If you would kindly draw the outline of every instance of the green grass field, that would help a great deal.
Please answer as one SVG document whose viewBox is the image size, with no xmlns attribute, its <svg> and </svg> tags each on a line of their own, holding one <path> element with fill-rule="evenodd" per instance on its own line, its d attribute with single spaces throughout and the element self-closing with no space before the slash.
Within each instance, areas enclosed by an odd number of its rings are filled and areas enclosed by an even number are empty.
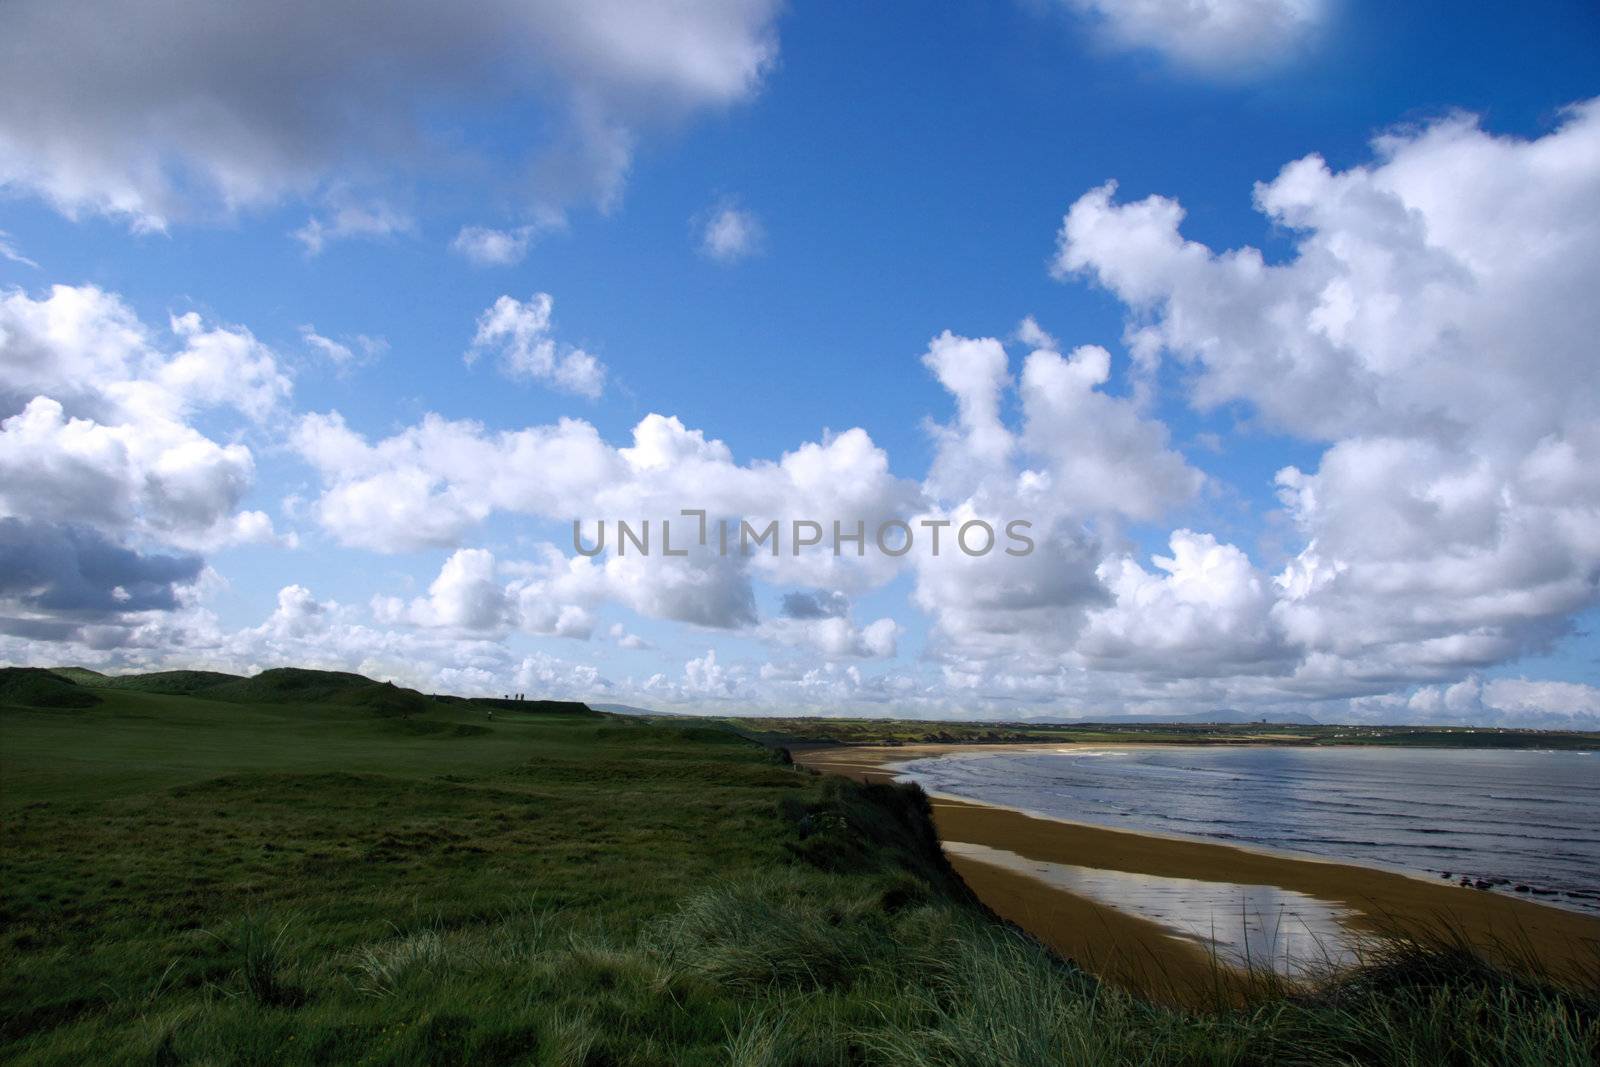
<svg viewBox="0 0 1600 1067">
<path fill-rule="evenodd" d="M 919 791 L 818 779 L 727 727 L 605 717 L 571 706 L 440 700 L 351 677 L 275 671 L 252 679 L 177 674 L 120 680 L 0 670 L 0 1060 L 10 1063 L 1034 1064 L 1039 1063 L 1591 1063 L 1600 1045 L 1595 995 L 1501 974 L 1449 950 L 1399 953 L 1331 987 L 1203 1013 L 1156 1006 L 1106 986 L 989 917 L 945 866 Z"/>
</svg>

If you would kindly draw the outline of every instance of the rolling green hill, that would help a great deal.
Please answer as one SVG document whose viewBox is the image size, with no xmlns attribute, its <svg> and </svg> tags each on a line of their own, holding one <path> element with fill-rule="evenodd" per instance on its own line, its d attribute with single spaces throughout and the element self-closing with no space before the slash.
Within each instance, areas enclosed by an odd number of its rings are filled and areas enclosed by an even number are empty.
<svg viewBox="0 0 1600 1067">
<path fill-rule="evenodd" d="M 49 668 L 51 671 L 76 684 L 87 686 L 103 685 L 112 680 L 110 676 L 101 673 L 88 668 L 74 666 Z"/>
<path fill-rule="evenodd" d="M 370 679 L 351 673 L 276 667 L 248 678 L 233 678 L 203 689 L 202 694 L 208 699 L 233 701 L 243 703 L 322 703 L 333 697 L 377 684 Z"/>
<path fill-rule="evenodd" d="M 35 706 L 89 706 L 99 697 L 50 688 L 64 681 L 82 690 L 120 690 L 246 704 L 327 705 L 360 708 L 384 716 L 413 716 L 451 708 L 458 712 L 487 712 L 496 709 L 532 714 L 598 717 L 596 713 L 580 702 L 429 695 L 353 673 L 295 668 L 273 668 L 250 677 L 202 670 L 176 670 L 113 676 L 80 667 L 41 669 L 0 667 L 0 680 L 16 673 L 16 680 L 9 683 L 19 695 L 10 699 L 6 683 L 0 682 L 0 703 L 28 704 L 28 699 L 56 699 L 65 703 Z"/>
<path fill-rule="evenodd" d="M 142 674 L 110 677 L 102 676 L 103 681 L 80 684 L 97 684 L 106 688 L 123 689 L 140 692 L 161 693 L 172 695 L 193 695 L 225 684 L 244 681 L 241 676 L 207 671 L 176 670 Z"/>
<path fill-rule="evenodd" d="M 82 708 L 95 706 L 101 700 L 93 691 L 79 686 L 72 680 L 56 672 L 37 668 L 0 668 L 0 706 L 9 705 L 38 708 Z"/>
</svg>

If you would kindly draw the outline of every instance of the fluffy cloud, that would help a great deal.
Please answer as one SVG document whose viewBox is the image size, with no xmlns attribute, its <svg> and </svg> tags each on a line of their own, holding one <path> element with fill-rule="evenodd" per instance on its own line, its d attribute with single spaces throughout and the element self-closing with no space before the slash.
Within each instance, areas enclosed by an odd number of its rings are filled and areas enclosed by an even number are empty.
<svg viewBox="0 0 1600 1067">
<path fill-rule="evenodd" d="M 1053 349 L 1054 341 L 1029 318 L 1020 333 L 1038 346 L 1027 356 L 1018 390 L 1022 406 L 1022 426 L 1014 431 L 1001 417 L 1002 403 L 1012 382 L 1005 345 L 995 338 L 968 339 L 946 332 L 932 341 L 923 361 L 957 401 L 957 417 L 954 425 L 933 427 L 939 449 L 927 483 L 933 497 L 954 503 L 973 496 L 1022 504 L 1029 515 L 1068 514 L 1078 517 L 1109 516 L 1148 521 L 1197 495 L 1204 477 L 1171 448 L 1166 426 L 1144 411 L 1139 397 L 1119 397 L 1105 390 L 1111 379 L 1110 353 L 1097 346 L 1083 346 L 1065 357 Z"/>
<path fill-rule="evenodd" d="M 395 599 L 376 599 L 372 607 L 379 622 L 411 622 L 418 625 L 454 628 L 477 631 L 499 631 L 508 623 L 509 599 L 495 578 L 495 561 L 492 553 L 484 550 L 460 550 L 448 558 L 425 598 L 419 598 L 406 605 Z"/>
<path fill-rule="evenodd" d="M 244 443 L 214 441 L 191 424 L 197 416 L 230 409 L 247 420 L 263 421 L 280 409 L 291 388 L 271 352 L 243 329 L 207 325 L 193 312 L 172 318 L 166 337 L 148 328 L 116 297 L 91 287 L 57 286 L 41 299 L 16 290 L 0 294 L 0 631 L 19 636 L 80 643 L 89 650 L 111 649 L 156 639 L 163 633 L 161 617 L 183 607 L 205 577 L 198 551 L 236 542 L 289 542 L 276 536 L 266 514 L 240 508 L 254 478 L 254 456 Z"/>
<path fill-rule="evenodd" d="M 251 419 L 263 419 L 279 408 L 291 389 L 270 351 L 241 328 L 209 327 L 194 313 L 173 317 L 167 346 L 117 298 L 94 288 L 56 287 L 42 300 L 16 290 L 0 296 L 0 430 L 0 515 L 88 526 L 186 548 L 201 548 L 230 541 L 271 538 L 271 524 L 262 513 L 238 510 L 255 474 L 252 453 L 242 443 L 219 444 L 195 429 L 189 420 L 202 411 L 228 407 Z"/>
<path fill-rule="evenodd" d="M 118 529 L 135 529 L 168 542 L 197 545 L 228 538 L 229 522 L 254 476 L 253 459 L 244 445 L 218 445 L 188 427 L 170 423 L 128 423 L 108 426 L 84 419 L 68 419 L 57 401 L 39 396 L 20 413 L 0 424 L 0 513 Z"/>
<path fill-rule="evenodd" d="M 651 650 L 655 647 L 646 639 L 629 631 L 622 623 L 614 623 L 607 632 L 607 636 L 622 648 L 633 651 Z"/>
<path fill-rule="evenodd" d="M 1065 0 L 1066 4 L 1090 20 L 1103 39 L 1115 48 L 1153 51 L 1184 67 L 1213 76 L 1237 77 L 1284 63 L 1301 51 L 1326 18 L 1330 0 Z"/>
<path fill-rule="evenodd" d="M 179 400 L 185 408 L 230 406 L 250 418 L 259 421 L 272 413 L 290 394 L 290 382 L 279 370 L 273 353 L 242 328 L 207 328 L 197 313 L 191 312 L 171 318 L 171 332 L 184 343 L 183 348 L 158 361 L 151 374 L 154 383 Z"/>
<path fill-rule="evenodd" d="M 1233 545 L 1218 543 L 1213 536 L 1180 529 L 1170 536 L 1171 556 L 1151 559 L 1160 573 L 1147 572 L 1130 554 L 1102 561 L 1097 572 L 1115 600 L 1090 614 L 1087 625 L 1075 648 L 1077 662 L 1098 670 L 1136 671 L 1150 675 L 1184 678 L 1280 672 L 1294 660 L 1272 620 L 1273 595 L 1271 579 L 1257 571 L 1245 553 Z"/>
<path fill-rule="evenodd" d="M 992 338 L 972 339 L 957 336 L 947 331 L 932 341 L 922 361 L 957 402 L 957 418 L 955 426 L 934 428 L 940 446 L 937 459 L 928 480 L 935 495 L 945 497 L 971 495 L 994 474 L 1003 470 L 1016 445 L 1012 435 L 999 418 L 1003 390 L 1010 383 L 1007 354 L 1002 343 Z"/>
<path fill-rule="evenodd" d="M 470 529 L 496 510 L 568 518 L 590 499 L 592 487 L 616 478 L 622 466 L 591 425 L 574 419 L 513 432 L 490 433 L 479 423 L 428 416 L 418 424 L 373 445 L 352 430 L 337 413 L 303 416 L 291 434 L 291 444 L 322 476 L 326 485 L 314 508 L 322 524 L 344 544 L 381 551 L 401 551 L 429 547 L 456 547 Z"/>
<path fill-rule="evenodd" d="M 623 603 L 640 615 L 718 629 L 740 629 L 756 622 L 756 610 L 749 572 L 744 559 L 738 556 L 723 557 L 698 548 L 682 559 L 646 559 L 639 557 L 609 557 L 604 566 L 604 595 Z"/>
<path fill-rule="evenodd" d="M 1098 346 L 1081 346 L 1065 358 L 1049 348 L 1038 348 L 1027 357 L 1020 388 L 1025 425 L 1021 444 L 1027 453 L 1042 460 L 1041 471 L 1034 470 L 1036 491 L 1049 492 L 1061 508 L 1087 515 L 1120 515 L 1133 520 L 1153 520 L 1197 495 L 1205 479 L 1170 445 L 1168 431 L 1161 422 L 1143 413 L 1136 404 L 1101 391 L 1110 379 L 1110 353 Z"/>
<path fill-rule="evenodd" d="M 1581 683 L 1515 678 L 1499 678 L 1482 684 L 1480 703 L 1499 712 L 1512 721 L 1524 721 L 1536 715 L 1549 716 L 1557 723 L 1562 719 L 1593 722 L 1600 719 L 1600 687 Z"/>
<path fill-rule="evenodd" d="M 764 230 L 758 218 L 751 212 L 726 203 L 716 210 L 705 220 L 701 234 L 700 249 L 703 255 L 722 263 L 732 263 L 751 257 L 759 252 L 764 239 Z"/>
<path fill-rule="evenodd" d="M 896 655 L 901 627 L 891 618 L 884 617 L 859 627 L 843 616 L 818 619 L 779 618 L 768 621 L 762 625 L 761 636 L 777 644 L 811 650 L 829 661 L 854 658 L 891 659 Z"/>
<path fill-rule="evenodd" d="M 593 559 L 546 546 L 536 559 L 499 564 L 511 581 L 494 579 L 494 559 L 477 550 L 457 551 L 426 597 L 406 602 L 381 597 L 375 606 L 382 622 L 589 637 L 601 607 L 616 603 L 642 616 L 715 629 L 749 629 L 758 623 L 754 589 L 757 579 L 847 590 L 878 585 L 903 569 L 901 560 L 876 553 L 738 551 L 739 524 L 811 518 L 874 530 L 883 518 L 911 516 L 920 506 L 918 488 L 889 474 L 887 458 L 863 431 L 853 430 L 802 445 L 774 462 L 737 463 L 726 445 L 663 415 L 648 415 L 634 428 L 631 444 L 618 447 L 603 441 L 592 425 L 574 420 L 493 435 L 477 424 L 428 417 L 420 424 L 374 444 L 352 432 L 338 415 L 305 416 L 294 435 L 294 445 L 327 481 L 314 509 L 323 526 L 346 544 L 386 551 L 459 546 L 477 526 L 499 512 L 557 521 L 564 529 L 581 519 L 584 546 L 592 546 L 606 523 L 606 552 Z M 849 622 L 779 619 L 758 634 L 779 644 L 817 649 L 831 656 L 892 656 L 899 628 L 887 618 L 859 628 Z M 619 550 L 618 520 L 641 532 L 650 523 L 651 554 Z M 732 552 L 720 551 L 721 522 L 732 530 Z M 686 507 L 706 511 L 703 542 L 698 517 L 680 514 Z M 663 552 L 670 524 L 677 556 Z"/>
<path fill-rule="evenodd" d="M 1544 729 L 1593 729 L 1600 721 L 1600 688 L 1582 683 L 1514 678 L 1485 679 L 1475 673 L 1453 683 L 1422 686 L 1407 693 L 1385 694 L 1350 701 L 1350 717 L 1359 721 L 1431 723 L 1489 722 Z"/>
<path fill-rule="evenodd" d="M 193 312 L 172 317 L 169 332 L 181 345 L 165 345 L 118 297 L 91 286 L 56 286 L 41 300 L 19 290 L 0 292 L 0 342 L 6 358 L 0 365 L 0 413 L 13 414 L 34 397 L 47 396 L 86 416 L 115 415 L 176 419 L 208 406 L 230 407 L 255 420 L 267 416 L 287 398 L 292 387 L 270 351 L 243 328 L 209 327 Z"/>
<path fill-rule="evenodd" d="M 763 638 L 780 645 L 811 649 L 830 661 L 851 658 L 892 659 L 896 654 L 902 628 L 891 618 L 882 618 L 859 628 L 850 621 L 850 601 L 841 591 L 813 591 L 785 594 L 781 602 L 779 617 L 765 622 L 761 630 Z"/>
<path fill-rule="evenodd" d="M 1019 339 L 1036 347 L 1025 359 L 1020 384 L 1013 381 L 1005 345 L 995 338 L 970 339 L 944 333 L 932 341 L 923 361 L 956 400 L 955 423 L 932 427 L 938 449 L 924 488 L 934 504 L 918 521 L 949 522 L 942 554 L 917 554 L 914 602 L 932 615 L 941 653 L 964 675 L 1009 661 L 1011 671 L 1051 671 L 1072 648 L 1091 610 L 1111 596 L 1097 567 L 1124 520 L 1152 520 L 1197 494 L 1204 478 L 1169 447 L 1167 428 L 1145 411 L 1141 397 L 1110 394 L 1110 357 L 1105 350 L 1089 345 L 1063 358 L 1049 335 L 1030 318 L 1019 329 Z M 954 539 L 964 525 L 986 521 L 1006 548 L 980 557 L 963 553 Z M 1021 427 L 1012 428 L 1002 416 L 1006 394 L 1014 385 L 1022 403 Z M 1012 521 L 1031 523 L 1023 532 L 1034 547 L 1006 536 Z"/>
<path fill-rule="evenodd" d="M 218 17 L 211 0 L 183 0 L 138 8 L 103 0 L 63 7 L 48 0 L 16 0 L 6 6 L 4 44 L 0 46 L 0 183 L 41 195 L 68 215 L 102 211 L 144 227 L 341 186 L 347 175 L 385 170 L 418 173 L 446 158 L 480 165 L 494 146 L 448 143 L 434 133 L 440 113 L 465 124 L 509 103 L 542 109 L 553 132 L 549 140 L 512 166 L 531 175 L 531 200 L 548 205 L 616 199 L 639 131 L 744 99 L 754 91 L 776 54 L 774 0 L 701 0 L 663 5 L 633 0 L 499 0 L 458 10 L 419 0 L 327 4 L 306 0 L 254 5 L 256 17 Z M 336 208 L 332 217 L 310 223 L 303 238 L 313 250 L 331 237 L 395 224 L 371 207 Z"/>
<path fill-rule="evenodd" d="M 599 562 L 582 556 L 567 556 L 554 546 L 545 544 L 534 559 L 498 562 L 492 552 L 481 549 L 459 549 L 447 559 L 426 595 L 409 601 L 381 596 L 373 599 L 373 613 L 379 622 L 503 635 L 513 630 L 531 634 L 588 640 L 596 627 L 596 611 L 608 604 L 621 604 L 639 615 L 718 629 L 741 628 L 755 623 L 755 607 L 748 574 L 742 560 L 701 553 L 685 558 L 612 557 Z"/>
<path fill-rule="evenodd" d="M 684 670 L 684 687 L 690 691 L 711 695 L 728 696 L 734 694 L 741 679 L 737 669 L 731 670 L 718 664 L 715 649 L 708 649 L 705 656 L 687 661 Z"/>
<path fill-rule="evenodd" d="M 503 295 L 479 317 L 472 346 L 467 355 L 469 365 L 485 351 L 497 352 L 499 368 L 507 377 L 545 382 L 559 389 L 593 399 L 600 395 L 607 370 L 595 357 L 579 348 L 559 346 L 551 335 L 553 299 L 548 293 L 538 293 L 524 303 Z"/>
<path fill-rule="evenodd" d="M 999 669 L 1050 670 L 1072 646 L 1084 625 L 1088 609 L 1105 602 L 1108 594 L 1096 571 L 1102 550 L 1099 540 L 1067 519 L 1033 527 L 1034 551 L 1018 558 L 999 552 L 970 557 L 946 541 L 939 556 L 918 555 L 913 603 L 932 617 L 936 651 L 943 661 L 969 671 L 973 662 L 992 663 Z M 924 519 L 951 523 L 944 535 L 947 539 L 966 522 L 981 520 L 1002 527 L 1010 520 L 1005 512 L 985 512 L 967 504 L 949 513 L 931 513 Z"/>
<path fill-rule="evenodd" d="M 1600 265 L 1600 103 L 1571 108 L 1560 128 L 1532 142 L 1490 135 L 1462 115 L 1378 138 L 1375 163 L 1336 173 L 1315 155 L 1291 164 L 1255 191 L 1260 211 L 1296 236 L 1294 254 L 1275 264 L 1251 247 L 1219 253 L 1181 236 L 1179 204 L 1160 197 L 1117 204 L 1112 185 L 1090 192 L 1071 207 L 1061 230 L 1058 273 L 1089 277 L 1127 301 L 1134 347 L 1150 360 L 1167 354 L 1192 370 L 1192 399 L 1201 409 L 1241 402 L 1278 430 L 1328 445 L 1315 471 L 1286 467 L 1276 476 L 1282 500 L 1306 547 L 1276 576 L 1272 624 L 1301 654 L 1289 690 L 1346 695 L 1448 677 L 1513 658 L 1563 633 L 1573 614 L 1597 602 L 1600 545 L 1600 365 L 1592 356 L 1600 309 L 1587 294 Z"/>
<path fill-rule="evenodd" d="M 581 519 L 586 544 L 593 545 L 598 521 L 606 520 L 614 548 L 617 520 L 653 522 L 659 545 L 662 519 L 673 521 L 675 546 L 696 538 L 691 557 L 613 558 L 616 584 L 644 589 L 646 573 L 655 592 L 635 594 L 646 604 L 658 593 L 702 604 L 699 621 L 745 617 L 746 596 L 727 593 L 748 585 L 748 571 L 770 580 L 843 589 L 877 585 L 901 570 L 902 563 L 884 555 L 817 552 L 720 556 L 716 523 L 722 517 L 737 531 L 741 517 L 755 523 L 813 517 L 875 527 L 886 519 L 914 514 L 920 506 L 918 487 L 891 474 L 887 457 L 860 428 L 805 443 L 774 461 L 737 462 L 726 444 L 661 414 L 649 414 L 634 427 L 631 445 L 613 447 L 587 422 L 572 420 L 493 434 L 477 423 L 427 416 L 421 423 L 372 444 L 351 430 L 338 414 L 304 416 L 293 435 L 293 444 L 326 481 L 315 510 L 324 527 L 346 544 L 386 551 L 458 546 L 477 525 L 498 512 L 571 523 Z M 685 507 L 707 511 L 707 545 L 698 545 L 698 520 L 679 516 Z"/>
<path fill-rule="evenodd" d="M 786 594 L 782 597 L 781 614 L 785 617 L 800 620 L 807 620 L 843 617 L 849 612 L 849 600 L 844 594 L 837 591 L 816 591 L 812 592 L 797 592 Z"/>
<path fill-rule="evenodd" d="M 314 216 L 290 235 L 302 244 L 309 256 L 319 256 L 329 243 L 354 238 L 379 239 L 415 232 L 415 222 L 409 215 L 376 198 L 366 202 L 351 199 L 350 194 L 344 193 L 337 198 L 343 202 L 332 205 L 323 217 Z"/>
<path fill-rule="evenodd" d="M 1262 214 L 1297 237 L 1294 256 L 1271 264 L 1254 247 L 1219 253 L 1181 236 L 1182 207 L 1156 195 L 1128 205 L 1114 202 L 1114 183 L 1090 192 L 1072 206 L 1061 229 L 1057 273 L 1093 278 L 1141 313 L 1139 343 L 1163 348 L 1195 369 L 1194 400 L 1205 409 L 1234 400 L 1248 401 L 1274 426 L 1311 439 L 1332 440 L 1412 423 L 1436 436 L 1455 431 L 1522 446 L 1585 413 L 1596 375 L 1594 360 L 1582 357 L 1600 312 L 1585 298 L 1596 265 L 1597 143 L 1600 139 L 1600 101 L 1571 108 L 1561 128 L 1534 142 L 1491 136 L 1465 115 L 1377 139 L 1378 163 L 1335 173 L 1316 155 L 1291 163 L 1273 181 L 1256 186 L 1255 201 Z M 1509 394 L 1524 400 L 1512 410 L 1501 401 Z"/>
<path fill-rule="evenodd" d="M 92 528 L 8 517 L 0 519 L 0 632 L 28 636 L 88 640 L 103 647 L 115 643 L 128 620 L 146 612 L 172 611 L 179 606 L 181 591 L 197 582 L 204 562 L 196 555 L 146 555 L 114 543 Z"/>
<path fill-rule="evenodd" d="M 509 229 L 499 229 L 481 226 L 463 227 L 451 242 L 450 249 L 477 266 L 511 266 L 523 261 L 537 230 L 532 224 Z"/>
</svg>

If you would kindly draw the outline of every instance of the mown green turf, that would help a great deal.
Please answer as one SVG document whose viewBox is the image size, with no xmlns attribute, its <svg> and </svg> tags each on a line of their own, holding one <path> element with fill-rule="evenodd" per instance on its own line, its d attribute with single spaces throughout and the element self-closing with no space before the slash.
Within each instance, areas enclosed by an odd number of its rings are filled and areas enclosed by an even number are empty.
<svg viewBox="0 0 1600 1067">
<path fill-rule="evenodd" d="M 1157 1007 L 1109 989 L 983 914 L 944 863 L 919 791 L 816 779 L 726 728 L 432 700 L 355 680 L 279 675 L 252 686 L 201 679 L 230 700 L 99 685 L 94 707 L 0 706 L 0 1061 L 23 1063 L 1031 1064 L 1036 1063 L 1586 1063 L 1600 1046 L 1593 1000 L 1432 954 L 1402 958 L 1307 1000 L 1274 999 L 1241 1011 L 1194 1014 Z M 34 699 L 41 679 L 4 674 L 23 699 Z"/>
</svg>

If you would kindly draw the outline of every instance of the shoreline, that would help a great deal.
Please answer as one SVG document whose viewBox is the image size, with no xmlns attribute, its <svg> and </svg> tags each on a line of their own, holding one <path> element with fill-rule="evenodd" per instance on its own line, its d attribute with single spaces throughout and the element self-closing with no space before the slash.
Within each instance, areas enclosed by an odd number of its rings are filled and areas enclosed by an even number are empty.
<svg viewBox="0 0 1600 1067">
<path fill-rule="evenodd" d="M 930 797 L 940 841 L 980 844 L 1038 861 L 1157 877 L 1279 887 L 1347 908 L 1351 916 L 1347 924 L 1357 936 L 1376 939 L 1398 931 L 1463 939 L 1490 957 L 1514 965 L 1535 959 L 1558 978 L 1600 961 L 1600 919 L 1573 911 L 1376 866 L 1072 821 L 940 793 Z M 951 854 L 952 865 L 987 907 L 1063 955 L 1112 980 L 1157 996 L 1191 999 L 1195 991 L 1237 985 L 1218 973 L 1220 965 L 1201 945 L 1156 922 L 1053 885 L 1031 875 Z M 797 747 L 791 750 L 795 762 L 814 770 L 867 782 L 890 782 L 900 774 L 890 766 L 914 759 L 972 752 L 1149 747 L 1095 742 Z"/>
</svg>

